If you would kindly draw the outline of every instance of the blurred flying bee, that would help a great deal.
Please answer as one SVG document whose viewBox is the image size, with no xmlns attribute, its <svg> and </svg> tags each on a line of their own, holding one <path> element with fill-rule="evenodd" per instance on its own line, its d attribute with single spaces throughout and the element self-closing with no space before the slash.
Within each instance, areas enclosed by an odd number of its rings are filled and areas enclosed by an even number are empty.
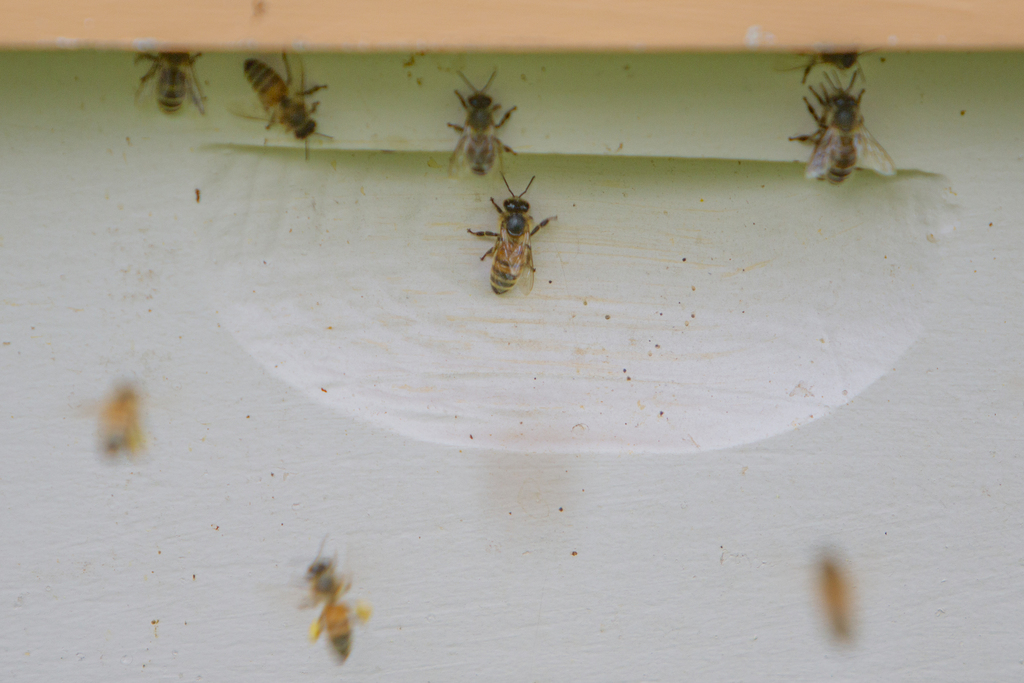
<svg viewBox="0 0 1024 683">
<path fill-rule="evenodd" d="M 863 73 L 858 63 L 859 58 L 864 52 L 849 51 L 851 52 L 824 52 L 811 55 L 805 66 L 801 83 L 805 84 L 808 77 L 813 68 L 818 65 L 829 65 L 840 71 L 846 71 L 855 66 L 857 66 L 855 73 L 860 73 L 863 81 Z"/>
<path fill-rule="evenodd" d="M 244 72 L 251 85 L 256 92 L 263 107 L 271 116 L 266 128 L 268 129 L 275 123 L 279 123 L 286 129 L 294 133 L 296 138 L 305 142 L 305 158 L 309 158 L 309 137 L 315 134 L 325 137 L 330 137 L 316 131 L 316 122 L 311 116 L 317 109 L 319 102 L 312 102 L 308 109 L 304 98 L 328 86 L 318 85 L 306 89 L 305 82 L 304 69 L 300 69 L 300 88 L 292 92 L 292 76 L 287 55 L 282 53 L 286 74 L 285 80 L 272 68 L 262 61 L 255 59 L 247 59 L 244 64 Z"/>
<path fill-rule="evenodd" d="M 326 631 L 333 647 L 343 663 L 351 651 L 353 615 L 355 621 L 361 624 L 367 622 L 372 614 L 372 607 L 364 601 L 357 601 L 354 606 L 341 599 L 351 586 L 351 580 L 344 575 L 339 579 L 335 572 L 335 560 L 323 557 L 322 552 L 322 545 L 317 557 L 307 570 L 306 578 L 310 588 L 310 606 L 325 603 L 320 615 L 310 626 L 309 635 L 311 642 L 318 640 L 321 632 Z"/>
<path fill-rule="evenodd" d="M 147 83 L 154 82 L 158 106 L 164 113 L 171 114 L 178 112 L 187 95 L 191 99 L 201 114 L 204 113 L 203 100 L 204 100 L 194 68 L 195 61 L 200 57 L 201 53 L 192 54 L 185 52 L 163 52 L 157 53 L 140 53 L 136 58 L 136 63 L 145 59 L 152 60 L 152 65 L 148 71 L 140 80 L 140 85 L 136 94 L 137 101 L 147 89 Z"/>
<path fill-rule="evenodd" d="M 495 243 L 481 258 L 481 261 L 493 254 L 493 262 L 490 275 L 492 290 L 497 294 L 502 294 L 510 290 L 518 283 L 524 295 L 528 295 L 533 288 L 535 267 L 534 269 L 530 238 L 557 216 L 547 218 L 534 227 L 534 220 L 528 213 L 530 207 L 527 201 L 522 198 L 531 186 L 535 175 L 521 195 L 514 195 L 503 174 L 501 175 L 512 197 L 503 201 L 504 208 L 498 206 L 495 200 L 491 198 L 492 203 L 499 213 L 499 232 L 467 230 L 474 235 L 496 238 Z"/>
<path fill-rule="evenodd" d="M 496 131 L 506 123 L 516 106 L 508 109 L 499 123 L 494 124 L 494 116 L 501 108 L 500 104 L 492 104 L 492 98 L 484 93 L 497 75 L 494 71 L 482 90 L 477 90 L 462 72 L 458 72 L 460 76 L 473 91 L 467 101 L 458 90 L 454 91 L 467 113 L 465 124 L 461 126 L 451 123 L 447 124 L 462 134 L 451 158 L 449 168 L 450 175 L 454 175 L 460 166 L 470 165 L 473 174 L 484 175 L 490 171 L 496 158 L 500 161 L 502 152 L 516 153 L 504 144 L 496 136 Z"/>
<path fill-rule="evenodd" d="M 873 170 L 882 175 L 890 176 L 896 173 L 894 162 L 866 128 L 859 108 L 864 89 L 855 97 L 850 93 L 858 74 L 855 72 L 848 87 L 844 89 L 827 75 L 819 93 L 813 86 L 808 87 L 822 108 L 820 115 L 805 96 L 804 100 L 810 113 L 819 126 L 813 134 L 790 137 L 790 140 L 814 142 L 815 146 L 804 175 L 810 179 L 826 179 L 833 184 L 841 183 L 858 166 Z"/>
<path fill-rule="evenodd" d="M 829 556 L 825 556 L 819 562 L 819 584 L 820 598 L 829 623 L 832 634 L 836 640 L 849 641 L 852 636 L 852 599 L 850 583 L 848 578 L 835 559 Z"/>
<path fill-rule="evenodd" d="M 110 456 L 114 456 L 123 449 L 132 458 L 144 449 L 144 437 L 140 424 L 140 399 L 135 390 L 129 385 L 123 385 L 117 389 L 114 395 L 103 408 L 100 415 L 101 448 Z"/>
</svg>

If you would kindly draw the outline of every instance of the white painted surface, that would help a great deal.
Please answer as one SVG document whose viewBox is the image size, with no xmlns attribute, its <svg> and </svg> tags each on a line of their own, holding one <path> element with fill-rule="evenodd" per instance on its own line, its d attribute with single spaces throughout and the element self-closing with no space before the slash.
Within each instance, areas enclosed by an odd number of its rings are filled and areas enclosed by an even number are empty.
<svg viewBox="0 0 1024 683">
<path fill-rule="evenodd" d="M 142 672 L 173 680 L 370 678 L 395 681 L 478 680 L 1012 680 L 1024 674 L 1018 614 L 1024 606 L 1020 437 L 1024 384 L 1018 348 L 1021 329 L 1021 55 L 872 55 L 864 104 L 868 124 L 902 169 L 894 182 L 861 174 L 841 189 L 803 181 L 794 164 L 731 162 L 519 155 L 509 173 L 540 176 L 529 196 L 538 217 L 559 213 L 559 222 L 537 237 L 538 286 L 528 299 L 498 300 L 487 292 L 482 243 L 462 231 L 495 220 L 486 198 L 499 195 L 497 182 L 445 179 L 446 121 L 457 117 L 453 77 L 434 68 L 422 87 L 400 67 L 408 55 L 307 57 L 307 71 L 331 84 L 320 125 L 340 147 L 402 147 L 384 131 L 405 130 L 416 154 L 314 153 L 238 146 L 263 140 L 260 124 L 231 118 L 224 107 L 247 96 L 238 55 L 203 56 L 210 116 L 169 119 L 130 104 L 137 72 L 127 54 L 4 54 L 0 60 L 1 197 L 0 266 L 4 437 L 0 668 L 12 680 L 127 680 Z M 565 315 L 583 294 L 576 287 L 646 290 L 656 276 L 672 287 L 685 277 L 631 267 L 695 226 L 702 265 L 731 253 L 741 268 L 765 250 L 775 259 L 742 282 L 706 265 L 697 275 L 711 282 L 691 294 L 720 325 L 694 340 L 695 347 L 752 335 L 752 326 L 723 305 L 756 294 L 770 330 L 791 340 L 775 371 L 790 380 L 807 336 L 798 325 L 827 298 L 823 278 L 841 283 L 827 318 L 865 351 L 849 356 L 861 379 L 840 405 L 836 372 L 812 390 L 828 416 L 774 431 L 774 438 L 719 449 L 595 443 L 574 450 L 540 429 L 484 448 L 445 444 L 442 426 L 426 439 L 394 422 L 357 419 L 359 401 L 335 401 L 311 380 L 340 366 L 311 330 L 332 318 L 347 335 L 356 284 L 394 305 L 404 277 L 433 279 L 434 290 L 406 304 L 426 330 L 460 299 L 468 314 L 458 334 L 485 340 L 488 329 L 474 318 L 495 306 L 536 316 Z M 777 72 L 768 56 L 628 56 L 637 91 L 608 88 L 596 79 L 519 81 L 503 102 L 519 105 L 507 142 L 522 151 L 621 152 L 788 162 L 808 152 L 784 137 L 808 129 L 797 74 Z M 375 614 L 340 671 L 324 646 L 304 643 L 309 619 L 290 590 L 328 531 L 355 576 L 355 595 L 374 602 Z M 94 406 L 122 376 L 140 381 L 147 392 L 149 451 L 140 463 L 107 464 L 96 453 Z M 857 582 L 859 638 L 850 650 L 830 646 L 813 602 L 811 563 L 824 542 L 844 549 Z M 576 64 L 619 79 L 622 57 L 502 57 L 452 65 L 504 74 Z M 734 214 L 695 214 L 680 230 L 657 211 L 680 212 L 696 197 Z M 702 377 L 739 381 L 762 356 L 752 352 L 732 367 L 710 363 Z M 321 353 L 297 372 L 274 367 L 272 352 Z M 407 366 L 420 382 L 443 364 L 441 352 Z M 624 321 L 605 344 L 648 330 Z M 620 316 L 641 321 L 643 298 L 636 294 Z M 725 446 L 758 439 L 712 431 Z M 743 405 L 777 409 L 755 390 Z M 541 276 L 558 263 L 562 291 Z M 605 265 L 588 278 L 585 255 Z M 763 216 L 764 232 L 739 227 Z"/>
</svg>

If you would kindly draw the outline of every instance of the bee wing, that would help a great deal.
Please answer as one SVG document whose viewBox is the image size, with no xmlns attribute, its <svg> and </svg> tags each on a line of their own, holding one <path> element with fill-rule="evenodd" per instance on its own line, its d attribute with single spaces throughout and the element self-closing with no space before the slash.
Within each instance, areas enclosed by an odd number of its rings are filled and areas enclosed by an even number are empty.
<svg viewBox="0 0 1024 683">
<path fill-rule="evenodd" d="M 202 93 L 196 73 L 191 64 L 187 68 L 188 76 L 189 92 L 192 100 L 201 114 L 205 114 L 203 103 L 205 97 Z"/>
<path fill-rule="evenodd" d="M 517 284 L 521 290 L 524 296 L 529 295 L 533 288 L 535 276 L 535 270 L 533 265 L 532 248 L 528 240 L 524 246 L 525 250 L 523 269 Z"/>
<path fill-rule="evenodd" d="M 831 167 L 835 149 L 840 145 L 840 137 L 834 128 L 830 127 L 825 129 L 820 139 L 816 144 L 806 168 L 805 177 L 809 179 L 819 179 L 825 176 Z"/>
<path fill-rule="evenodd" d="M 891 176 L 896 174 L 896 169 L 893 161 L 869 131 L 862 125 L 854 136 L 853 144 L 857 152 L 857 166 L 872 170 L 882 175 Z"/>
<path fill-rule="evenodd" d="M 140 78 L 140 82 L 135 94 L 135 101 L 136 105 L 140 104 L 144 99 L 155 99 L 155 87 L 156 83 L 159 79 L 159 62 L 153 62 L 147 72 Z"/>
<path fill-rule="evenodd" d="M 468 132 L 463 132 L 460 137 L 456 147 L 450 159 L 449 168 L 449 176 L 454 176 L 464 169 L 467 163 L 467 157 L 465 153 L 465 149 L 469 134 Z M 465 130 L 468 131 L 468 125 Z"/>
</svg>

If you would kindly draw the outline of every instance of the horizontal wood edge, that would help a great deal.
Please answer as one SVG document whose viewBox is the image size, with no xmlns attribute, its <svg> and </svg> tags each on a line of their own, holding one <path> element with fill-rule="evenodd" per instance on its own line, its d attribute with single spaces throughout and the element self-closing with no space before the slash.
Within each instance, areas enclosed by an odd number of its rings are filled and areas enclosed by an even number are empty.
<svg viewBox="0 0 1024 683">
<path fill-rule="evenodd" d="M 127 0 L 39 0 L 29 3 L 0 0 L 4 21 L 0 27 L 0 47 L 22 49 L 69 48 L 235 50 L 444 51 L 810 51 L 859 47 L 882 47 L 893 50 L 987 50 L 1024 48 L 1024 3 L 1004 0 L 894 2 L 883 0 L 848 0 L 839 11 L 836 4 L 812 0 L 741 0 L 668 2 L 656 0 L 574 0 L 520 0 L 500 5 L 467 0 L 447 0 L 429 3 L 412 0 L 325 3 L 314 0 L 182 0 L 171 2 Z"/>
</svg>

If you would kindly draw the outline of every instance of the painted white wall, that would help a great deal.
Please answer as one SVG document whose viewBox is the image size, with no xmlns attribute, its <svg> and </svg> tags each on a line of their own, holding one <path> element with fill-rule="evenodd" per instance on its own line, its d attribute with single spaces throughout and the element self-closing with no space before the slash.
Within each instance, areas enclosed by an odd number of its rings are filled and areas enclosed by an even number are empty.
<svg viewBox="0 0 1024 683">
<path fill-rule="evenodd" d="M 640 680 L 1012 680 L 1024 674 L 1018 615 L 1024 606 L 1020 437 L 1024 387 L 1021 364 L 1022 56 L 869 54 L 864 116 L 902 171 L 892 180 L 861 173 L 839 189 L 801 178 L 808 150 L 785 137 L 810 130 L 797 72 L 780 72 L 781 58 L 749 55 L 449 56 L 369 55 L 309 55 L 309 79 L 326 82 L 319 127 L 332 136 L 307 161 L 287 137 L 230 113 L 253 104 L 237 55 L 205 55 L 199 63 L 209 114 L 169 118 L 131 100 L 142 69 L 126 54 L 68 52 L 0 54 L 0 254 L 3 469 L 0 473 L 0 669 L 9 680 L 127 681 L 142 672 L 170 680 Z M 479 82 L 496 66 L 499 102 L 519 105 L 504 139 L 522 154 L 507 162 L 514 188 L 539 175 L 528 196 L 540 218 L 557 212 L 560 220 L 536 238 L 537 288 L 528 298 L 497 299 L 487 289 L 484 244 L 464 229 L 492 229 L 501 181 L 446 178 L 460 67 Z M 301 576 L 325 532 L 375 613 L 341 670 L 325 647 L 304 642 L 312 612 L 299 610 Z M 145 387 L 150 450 L 139 462 L 107 462 L 96 453 L 96 406 L 122 377 Z M 826 543 L 842 549 L 857 584 L 858 638 L 850 649 L 831 645 L 814 601 L 812 563 Z M 623 392 L 673 393 L 671 430 L 650 419 L 628 433 L 611 428 L 640 415 Z M 457 418 L 488 429 L 522 419 L 521 432 L 462 442 L 449 413 L 458 402 L 483 408 Z M 546 387 L 532 395 L 500 350 L 503 339 L 521 350 L 513 366 L 536 370 Z M 679 346 L 670 362 L 645 355 L 654 333 Z M 688 301 L 668 323 L 649 316 L 677 292 Z M 583 342 L 596 346 L 577 380 L 566 357 Z M 558 410 L 594 416 L 582 443 Z M 636 384 L 607 375 L 627 352 Z M 699 414 L 705 441 L 681 438 Z M 557 398 L 591 392 L 584 409 Z M 395 387 L 402 369 L 420 394 Z M 445 362 L 465 364 L 445 378 Z"/>
</svg>

